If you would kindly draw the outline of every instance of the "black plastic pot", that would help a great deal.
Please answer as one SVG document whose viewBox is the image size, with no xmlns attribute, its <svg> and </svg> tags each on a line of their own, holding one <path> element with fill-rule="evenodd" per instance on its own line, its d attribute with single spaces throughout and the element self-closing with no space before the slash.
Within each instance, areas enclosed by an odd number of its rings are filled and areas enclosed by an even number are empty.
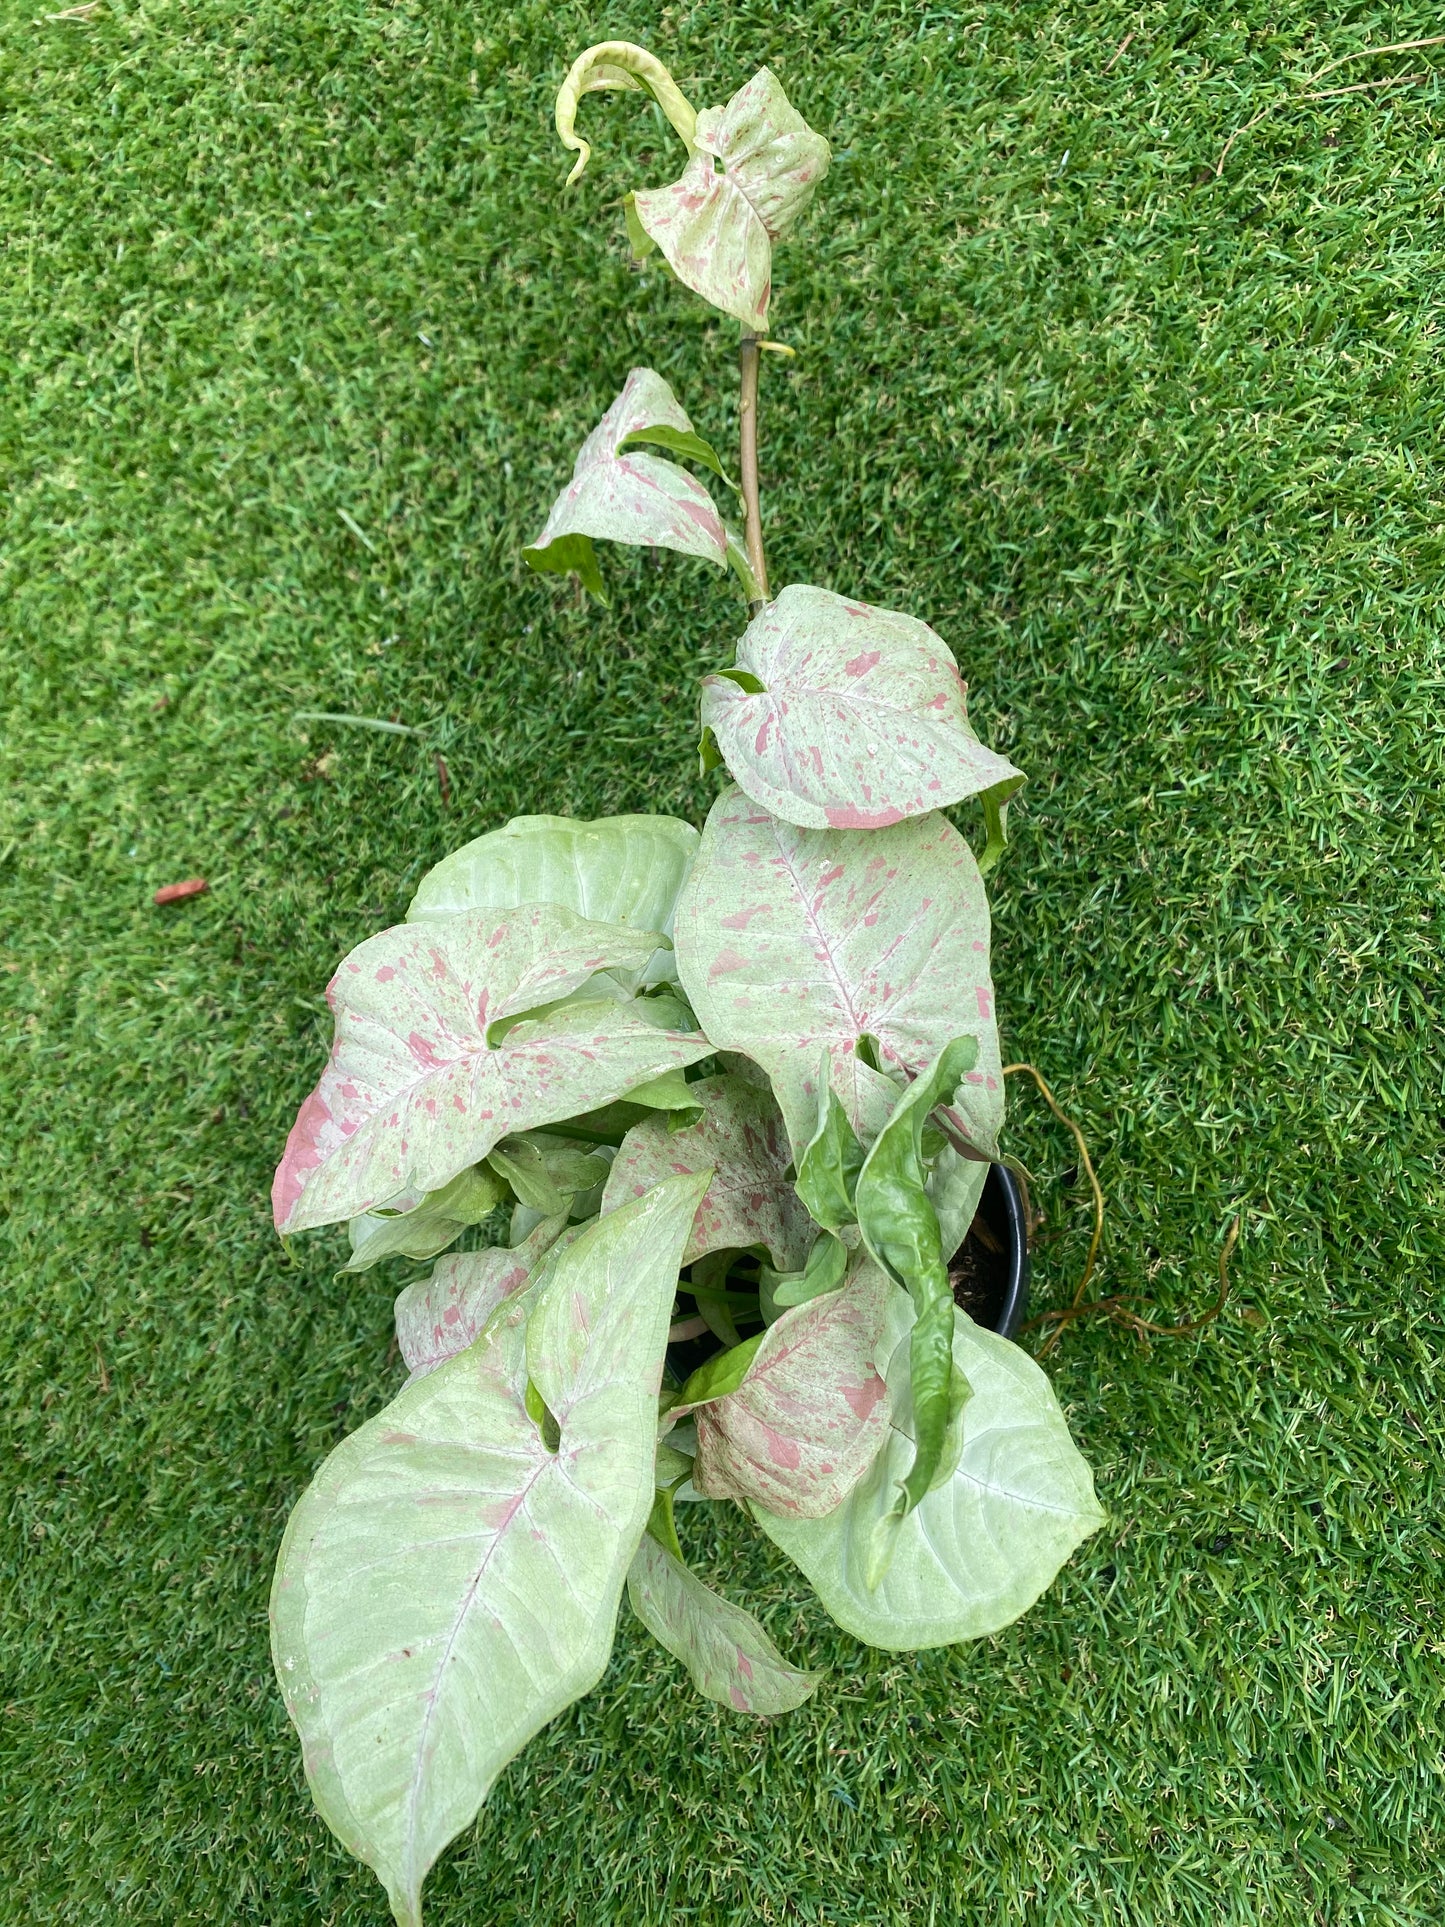
<svg viewBox="0 0 1445 1927">
<path fill-rule="evenodd" d="M 956 1301 L 975 1322 L 1010 1339 L 1015 1338 L 1026 1312 L 1030 1278 L 1026 1209 L 1021 1188 L 1014 1174 L 1004 1165 L 991 1164 L 974 1222 L 948 1267 Z M 709 1332 L 699 1338 L 676 1342 L 667 1348 L 668 1371 L 678 1384 L 721 1348 L 719 1341 Z"/>
<path fill-rule="evenodd" d="M 968 1235 L 951 1260 L 949 1269 L 956 1303 L 978 1324 L 1012 1340 L 1016 1336 L 1027 1311 L 1030 1276 L 1027 1215 L 1022 1189 L 1014 1173 L 1004 1165 L 991 1163 L 978 1209 Z"/>
</svg>

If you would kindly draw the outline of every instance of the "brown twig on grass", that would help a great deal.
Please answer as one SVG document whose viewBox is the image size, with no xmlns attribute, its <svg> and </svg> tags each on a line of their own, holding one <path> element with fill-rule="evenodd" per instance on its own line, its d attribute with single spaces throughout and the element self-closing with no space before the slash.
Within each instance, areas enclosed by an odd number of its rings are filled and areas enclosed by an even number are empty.
<svg viewBox="0 0 1445 1927">
<path fill-rule="evenodd" d="M 1242 1217 L 1235 1214 L 1219 1256 L 1219 1290 L 1214 1304 L 1199 1317 L 1172 1325 L 1163 1325 L 1145 1318 L 1130 1309 L 1128 1295 L 1118 1294 L 1084 1303 L 1076 1301 L 1069 1306 L 1045 1312 L 1025 1322 L 1024 1330 L 1047 1323 L 1055 1327 L 1039 1351 L 1043 1357 L 1058 1344 L 1064 1326 L 1080 1318 L 1101 1314 L 1136 1331 L 1141 1336 L 1183 1336 L 1199 1331 L 1217 1319 L 1225 1305 L 1229 1290 L 1228 1261 L 1240 1233 Z"/>
<path fill-rule="evenodd" d="M 1316 88 L 1320 80 L 1350 62 L 1371 57 L 1379 57 L 1445 45 L 1445 33 L 1382 46 L 1357 49 L 1328 63 L 1310 78 L 1309 86 Z M 1429 70 L 1421 73 L 1324 91 L 1311 91 L 1297 97 L 1307 100 L 1321 100 L 1393 86 L 1416 84 L 1430 77 Z M 1286 102 L 1290 96 L 1283 96 L 1271 102 L 1247 123 L 1235 130 L 1226 143 L 1213 170 L 1216 179 L 1221 177 L 1226 160 L 1235 143 Z"/>
<path fill-rule="evenodd" d="M 1023 1073 L 1031 1076 L 1052 1113 L 1073 1134 L 1091 1189 L 1094 1207 L 1094 1225 L 1084 1269 L 1075 1291 L 1071 1306 L 1079 1308 L 1093 1273 L 1102 1237 L 1104 1217 L 1104 1198 L 1082 1130 L 1061 1108 L 1045 1079 L 1034 1065 L 1026 1063 L 1016 1063 L 1003 1067 L 1003 1076 Z"/>
</svg>

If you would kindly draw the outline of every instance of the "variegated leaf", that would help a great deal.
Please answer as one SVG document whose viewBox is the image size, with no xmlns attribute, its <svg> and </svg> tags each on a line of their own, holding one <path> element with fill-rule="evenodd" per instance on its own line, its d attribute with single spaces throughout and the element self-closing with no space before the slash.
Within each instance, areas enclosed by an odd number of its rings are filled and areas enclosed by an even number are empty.
<svg viewBox="0 0 1445 1927">
<path fill-rule="evenodd" d="M 677 896 L 695 854 L 699 835 L 693 825 L 669 816 L 634 814 L 584 821 L 554 816 L 519 817 L 465 845 L 441 861 L 422 878 L 407 913 L 407 922 L 431 922 L 482 909 L 504 910 L 530 903 L 556 903 L 589 920 L 657 932 L 671 939 Z M 641 977 L 646 983 L 676 979 L 671 945 L 654 953 Z"/>
<path fill-rule="evenodd" d="M 283 1233 L 356 1216 L 412 1190 L 437 1191 L 465 1167 L 480 1162 L 503 1135 L 566 1119 L 615 1100 L 647 1080 L 695 1061 L 711 1049 L 705 1038 L 657 1028 L 631 1004 L 578 1002 L 514 1024 L 493 1044 L 488 1035 L 499 1023 L 566 995 L 598 971 L 643 968 L 656 947 L 656 935 L 583 920 L 561 906 L 533 904 L 500 915 L 488 911 L 384 931 L 350 953 L 327 991 L 337 1022 L 330 1064 L 293 1126 L 272 1192 L 276 1224 Z"/>
<path fill-rule="evenodd" d="M 714 1046 L 747 1054 L 768 1073 L 787 1123 L 794 1156 L 799 1158 L 817 1128 L 819 1052 L 827 1051 L 833 1086 L 865 1147 L 875 1137 L 899 1096 L 899 1085 L 865 1061 L 873 1048 L 882 1067 L 917 1074 L 951 1035 L 977 1037 L 979 1058 L 947 1116 L 961 1137 L 992 1156 L 1002 1115 L 1002 1078 L 989 968 L 989 912 L 977 864 L 964 840 L 941 815 L 921 816 L 873 833 L 803 829 L 780 821 L 731 787 L 715 803 L 676 915 L 677 964 L 692 1006 Z"/>
<path fill-rule="evenodd" d="M 792 228 L 828 169 L 829 145 L 794 111 L 774 75 L 765 67 L 721 108 L 704 110 L 697 117 L 693 152 L 680 179 L 667 188 L 638 192 L 629 198 L 630 223 L 658 248 L 683 284 L 754 332 L 765 331 L 771 290 L 771 246 Z"/>
<path fill-rule="evenodd" d="M 615 1158 L 603 1197 L 603 1212 L 646 1192 L 665 1177 L 711 1168 L 715 1174 L 699 1207 L 683 1260 L 685 1264 L 716 1250 L 764 1246 L 779 1270 L 793 1270 L 804 1264 L 813 1234 L 811 1222 L 785 1172 L 790 1156 L 783 1121 L 771 1094 L 725 1073 L 694 1082 L 687 1088 L 702 1108 L 701 1121 L 686 1130 L 671 1130 L 665 1116 L 649 1117 L 631 1128 Z"/>
<path fill-rule="evenodd" d="M 682 1177 L 597 1224 L 572 1246 L 540 1286 L 503 1304 L 475 1345 L 413 1384 L 330 1456 L 292 1515 L 280 1552 L 272 1598 L 273 1658 L 320 1812 L 344 1844 L 378 1872 L 401 1927 L 420 1927 L 422 1882 L 439 1853 L 474 1817 L 500 1771 L 535 1732 L 600 1679 L 612 1644 L 621 1589 L 653 1504 L 657 1396 L 679 1253 L 705 1180 Z M 527 1409 L 533 1387 L 550 1424 L 551 1443 Z"/>
<path fill-rule="evenodd" d="M 821 1676 L 789 1666 L 753 1616 L 714 1591 L 649 1533 L 644 1533 L 628 1575 L 628 1596 L 634 1612 L 665 1648 L 685 1664 L 699 1693 L 737 1711 L 758 1716 L 776 1715 L 797 1708 L 814 1690 Z"/>
<path fill-rule="evenodd" d="M 407 1286 L 397 1297 L 394 1316 L 398 1347 L 413 1379 L 423 1376 L 474 1342 L 499 1304 L 526 1287 L 542 1260 L 556 1247 L 566 1225 L 565 1212 L 546 1219 L 519 1247 L 496 1247 L 444 1257 L 427 1278 Z"/>
<path fill-rule="evenodd" d="M 811 828 L 876 829 L 944 807 L 1020 776 L 1011 764 L 979 743 L 967 720 L 966 690 L 947 645 L 924 622 L 815 588 L 791 585 L 757 615 L 738 643 L 736 667 L 763 687 L 747 690 L 729 676 L 712 675 L 703 682 L 702 721 L 711 728 L 732 776 L 751 799 L 788 822 Z"/>
<path fill-rule="evenodd" d="M 955 1468 L 896 1527 L 890 1562 L 875 1587 L 867 1581 L 878 1530 L 913 1459 L 908 1372 L 911 1305 L 905 1294 L 893 1291 L 884 1346 L 897 1341 L 888 1375 L 894 1422 L 870 1471 L 836 1511 L 818 1520 L 756 1508 L 754 1515 L 771 1538 L 799 1566 L 838 1625 L 866 1643 L 889 1650 L 910 1650 L 969 1640 L 999 1630 L 1032 1606 L 1079 1543 L 1103 1523 L 1088 1466 L 1078 1452 L 1046 1376 L 1020 1348 L 955 1313 L 954 1363 L 972 1391 L 961 1409 Z"/>
<path fill-rule="evenodd" d="M 693 1488 L 706 1498 L 743 1498 L 800 1518 L 820 1518 L 840 1505 L 876 1456 L 888 1430 L 887 1386 L 879 1368 L 886 1310 L 895 1288 L 876 1265 L 862 1258 L 843 1288 L 783 1312 L 766 1331 L 739 1390 L 696 1408 L 697 1453 L 692 1476 Z"/>
<path fill-rule="evenodd" d="M 691 436 L 693 426 L 664 379 L 649 368 L 634 368 L 625 385 L 579 452 L 570 484 L 557 499 L 535 544 L 522 553 L 531 567 L 542 570 L 579 568 L 576 540 L 603 539 L 637 545 L 665 547 L 727 565 L 727 539 L 722 520 L 707 490 L 677 464 L 623 443 L 658 426 Z M 573 537 L 559 556 L 549 556 L 550 549 Z"/>
</svg>

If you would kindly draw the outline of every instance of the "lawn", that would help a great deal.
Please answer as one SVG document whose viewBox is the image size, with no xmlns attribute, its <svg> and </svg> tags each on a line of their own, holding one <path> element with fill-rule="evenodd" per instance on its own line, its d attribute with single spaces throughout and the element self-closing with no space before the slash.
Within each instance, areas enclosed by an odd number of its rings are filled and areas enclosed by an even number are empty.
<svg viewBox="0 0 1445 1927">
<path fill-rule="evenodd" d="M 268 1223 L 270 1169 L 330 1037 L 322 986 L 345 950 L 400 916 L 423 868 L 513 812 L 705 811 L 692 743 L 698 672 L 729 661 L 740 605 L 703 564 L 612 551 L 608 611 L 520 564 L 579 441 L 638 361 L 668 375 L 705 435 L 735 437 L 733 334 L 658 270 L 629 267 L 617 195 L 677 171 L 668 133 L 635 101 L 589 99 L 593 173 L 568 195 L 549 104 L 571 54 L 605 34 L 650 42 L 699 103 L 721 99 L 765 61 L 836 151 L 818 206 L 776 263 L 775 331 L 798 355 L 765 367 L 763 470 L 774 582 L 814 581 L 925 616 L 958 654 L 980 732 L 1030 773 L 995 891 L 995 973 L 1008 1053 L 1036 1061 L 1088 1133 L 1110 1201 L 1101 1283 L 1165 1322 L 1208 1304 L 1229 1222 L 1243 1219 L 1226 1313 L 1200 1336 L 1144 1342 L 1107 1321 L 1073 1326 L 1048 1364 L 1111 1516 L 1031 1614 L 995 1640 L 897 1658 L 833 1631 L 799 1576 L 733 1512 L 688 1519 L 694 1548 L 826 1684 L 800 1713 L 757 1727 L 702 1701 L 626 1612 L 602 1687 L 533 1742 L 430 1883 L 431 1927 L 753 1922 L 873 1927 L 1436 1923 L 1445 1843 L 1439 928 L 1445 381 L 1445 48 L 1323 67 L 1346 53 L 1445 30 L 1425 6 L 998 4 L 455 5 L 455 0 L 104 0 L 82 21 L 4 0 L 0 27 L 3 802 L 0 807 L 5 1552 L 0 1637 L 0 1920 L 353 1927 L 385 1918 L 381 1891 L 315 1818 L 267 1657 L 266 1596 L 282 1522 L 321 1457 L 398 1387 L 389 1308 L 407 1268 L 342 1278 L 336 1232 L 281 1247 Z M 1065 1302 L 1087 1244 L 1089 1202 L 1070 1139 L 1016 1081 L 1010 1133 L 1046 1211 L 1035 1304 Z M 400 719 L 409 736 L 296 719 L 315 711 Z M 157 910 L 155 888 L 194 875 L 209 893 Z M 1421 72 L 1425 80 L 1310 101 L 1306 93 Z"/>
</svg>

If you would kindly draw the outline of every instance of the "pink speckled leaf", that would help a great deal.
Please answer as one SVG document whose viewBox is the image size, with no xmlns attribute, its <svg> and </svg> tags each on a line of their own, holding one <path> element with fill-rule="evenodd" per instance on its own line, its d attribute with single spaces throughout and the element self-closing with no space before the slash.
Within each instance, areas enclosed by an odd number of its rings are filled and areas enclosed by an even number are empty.
<svg viewBox="0 0 1445 1927">
<path fill-rule="evenodd" d="M 679 465 L 635 447 L 621 448 L 627 438 L 660 427 L 691 436 L 693 426 L 664 379 L 649 368 L 633 368 L 624 387 L 580 450 L 570 483 L 556 501 L 535 544 L 522 552 L 530 567 L 543 571 L 579 567 L 577 540 L 603 539 L 637 545 L 665 547 L 727 565 L 727 537 L 721 518 L 707 490 Z M 552 544 L 559 544 L 558 554 L 548 556 Z"/>
<path fill-rule="evenodd" d="M 327 992 L 337 1019 L 331 1059 L 321 1081 L 297 1116 L 272 1191 L 277 1228 L 286 1233 L 356 1216 L 410 1191 L 435 1191 L 485 1156 L 502 1136 L 566 1119 L 616 1100 L 638 1085 L 709 1053 L 706 1038 L 656 1027 L 636 1003 L 579 1001 L 511 1025 L 497 1042 L 488 1041 L 500 1021 L 567 997 L 595 973 L 616 966 L 640 971 L 658 945 L 656 933 L 591 922 L 558 905 L 533 904 L 502 912 L 482 911 L 381 932 L 346 958 Z"/>
<path fill-rule="evenodd" d="M 644 1534 L 628 1574 L 628 1598 L 637 1616 L 666 1649 L 685 1664 L 700 1694 L 740 1712 L 763 1717 L 795 1709 L 814 1691 L 820 1676 L 790 1666 L 752 1615 L 715 1592 L 650 1533 Z"/>
<path fill-rule="evenodd" d="M 817 1127 L 819 1055 L 827 1051 L 832 1085 L 865 1147 L 872 1142 L 899 1096 L 899 1084 L 869 1067 L 859 1041 L 871 1037 L 882 1068 L 916 1075 L 951 1037 L 976 1036 L 980 1055 L 948 1117 L 960 1136 L 991 1156 L 1002 1117 L 1002 1080 L 989 969 L 990 916 L 977 864 L 964 839 L 939 815 L 920 816 L 872 833 L 802 829 L 781 821 L 731 787 L 714 804 L 676 914 L 676 954 L 682 982 L 703 1029 L 716 1047 L 745 1053 L 767 1071 L 785 1118 L 796 1159 Z"/>
<path fill-rule="evenodd" d="M 688 287 L 753 331 L 765 331 L 771 286 L 771 250 L 802 214 L 829 165 L 829 144 L 796 113 L 773 74 L 765 67 L 722 108 L 704 110 L 697 118 L 693 152 L 680 179 L 669 187 L 637 193 L 630 198 L 630 223 L 659 248 L 675 274 Z"/>
<path fill-rule="evenodd" d="M 671 1130 L 664 1115 L 645 1119 L 630 1129 L 614 1161 L 603 1198 L 603 1213 L 645 1193 L 669 1176 L 712 1169 L 715 1175 L 701 1202 L 684 1255 L 684 1265 L 715 1250 L 763 1245 L 779 1270 L 797 1270 L 804 1262 L 815 1231 L 785 1172 L 790 1155 L 782 1118 L 770 1093 L 726 1073 L 691 1083 L 689 1093 L 703 1108 L 702 1120 L 688 1129 Z"/>
<path fill-rule="evenodd" d="M 863 1258 L 842 1289 L 783 1312 L 768 1329 L 739 1390 L 695 1409 L 698 1449 L 692 1476 L 692 1487 L 705 1497 L 754 1499 L 771 1511 L 809 1518 L 822 1517 L 841 1504 L 876 1456 L 888 1428 L 889 1404 L 879 1358 L 889 1297 L 895 1288 L 877 1266 Z"/>
<path fill-rule="evenodd" d="M 527 1286 L 539 1264 L 554 1249 L 567 1224 L 565 1212 L 544 1220 L 523 1243 L 513 1248 L 497 1247 L 443 1257 L 429 1276 L 405 1287 L 395 1302 L 395 1325 L 398 1347 L 413 1379 L 423 1376 L 474 1342 L 499 1304 Z"/>
<path fill-rule="evenodd" d="M 758 614 L 739 641 L 736 667 L 763 685 L 761 692 L 746 690 L 729 676 L 711 675 L 703 682 L 702 713 L 733 776 L 749 797 L 789 823 L 811 828 L 876 829 L 938 809 L 1020 777 L 1011 764 L 979 743 L 968 723 L 965 688 L 948 647 L 926 624 L 902 613 L 878 609 L 819 588 L 791 585 Z"/>
</svg>

